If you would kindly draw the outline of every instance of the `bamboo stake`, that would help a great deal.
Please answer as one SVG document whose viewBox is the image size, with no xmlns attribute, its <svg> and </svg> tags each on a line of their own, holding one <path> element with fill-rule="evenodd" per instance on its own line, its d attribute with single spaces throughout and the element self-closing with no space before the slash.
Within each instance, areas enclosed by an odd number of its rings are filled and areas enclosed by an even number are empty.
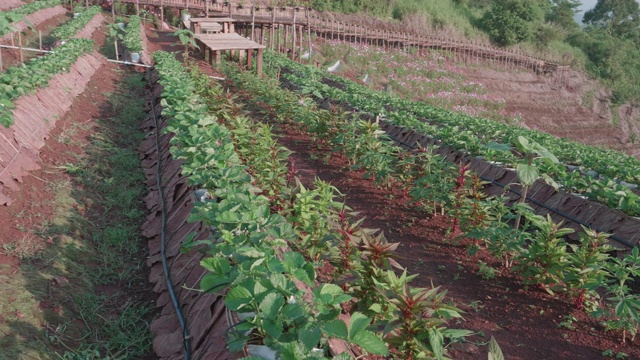
<svg viewBox="0 0 640 360">
<path fill-rule="evenodd" d="M 2 55 L 2 49 L 0 46 L 0 72 L 3 72 L 3 68 Z"/>
<path fill-rule="evenodd" d="M 117 43 L 117 38 L 114 38 L 114 46 L 116 58 L 116 60 L 119 60 L 119 55 Z"/>
<path fill-rule="evenodd" d="M 22 42 L 21 32 L 18 32 L 19 50 L 19 54 L 20 62 L 23 63 L 23 59 Z"/>
<path fill-rule="evenodd" d="M 39 32 L 39 49 L 42 50 L 42 34 L 41 30 L 37 31 Z"/>
</svg>

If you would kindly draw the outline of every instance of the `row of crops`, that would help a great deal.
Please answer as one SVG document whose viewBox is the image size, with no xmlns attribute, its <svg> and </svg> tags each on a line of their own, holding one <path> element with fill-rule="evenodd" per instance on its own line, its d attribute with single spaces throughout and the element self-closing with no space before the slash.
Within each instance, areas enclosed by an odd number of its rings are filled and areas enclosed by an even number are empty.
<svg viewBox="0 0 640 360">
<path fill-rule="evenodd" d="M 382 234 L 363 228 L 341 199 L 337 189 L 326 183 L 317 180 L 310 189 L 304 186 L 296 178 L 296 165 L 288 160 L 290 151 L 279 145 L 269 126 L 257 123 L 241 115 L 237 102 L 224 95 L 224 89 L 193 68 L 188 73 L 169 53 L 157 52 L 154 57 L 163 88 L 163 115 L 168 123 L 166 130 L 175 134 L 172 143 L 172 155 L 183 162 L 182 170 L 192 186 L 206 188 L 214 197 L 196 205 L 190 218 L 216 230 L 213 239 L 184 245 L 187 250 L 192 246 L 206 246 L 207 256 L 200 264 L 209 272 L 201 281 L 202 290 L 225 294 L 225 305 L 245 320 L 230 325 L 229 347 L 234 351 L 241 351 L 246 344 L 264 344 L 285 359 L 329 357 L 327 341 L 339 339 L 373 354 L 392 355 L 396 358 L 423 356 L 443 357 L 447 343 L 470 334 L 467 330 L 447 329 L 445 320 L 461 317 L 459 310 L 444 301 L 445 293 L 437 289 L 415 289 L 407 283 L 414 278 L 405 272 L 399 277 L 392 269 L 399 266 L 392 258 L 398 244 L 388 243 Z M 354 275 L 355 279 L 340 287 L 330 282 L 319 282 L 318 275 L 322 268 L 324 278 L 336 279 L 346 274 Z M 350 325 L 338 317 L 344 304 L 351 306 Z M 325 268 L 327 263 L 333 264 L 330 271 Z M 343 354 L 333 358 L 351 358 Z"/>
<path fill-rule="evenodd" d="M 122 39 L 123 43 L 128 50 L 133 53 L 140 53 L 143 49 L 141 34 L 141 18 L 136 15 L 132 15 L 129 20 L 128 24 L 125 30 L 125 33 Z"/>
<path fill-rule="evenodd" d="M 67 40 L 71 38 L 87 25 L 97 14 L 101 12 L 101 8 L 98 6 L 92 6 L 86 9 L 79 10 L 79 15 L 63 25 L 58 27 L 51 32 L 51 35 L 55 38 L 59 40 Z"/>
<path fill-rule="evenodd" d="M 267 70 L 274 74 L 286 68 L 284 77 L 301 87 L 303 92 L 340 101 L 368 113 L 379 115 L 392 124 L 413 129 L 441 141 L 445 145 L 464 152 L 469 155 L 515 167 L 523 161 L 523 156 L 515 148 L 519 137 L 523 137 L 546 148 L 560 160 L 560 165 L 535 159 L 535 164 L 545 179 L 567 191 L 578 193 L 592 200 L 623 211 L 632 216 L 640 215 L 640 198 L 633 190 L 640 181 L 640 162 L 637 158 L 614 151 L 596 148 L 557 138 L 545 133 L 484 119 L 455 113 L 417 102 L 399 98 L 365 87 L 315 68 L 299 64 L 268 51 L 266 57 Z M 330 79 L 336 86 L 326 85 L 326 79 Z"/>
<path fill-rule="evenodd" d="M 562 294 L 564 298 L 603 322 L 608 330 L 621 330 L 623 338 L 636 336 L 640 322 L 640 294 L 628 286 L 640 273 L 640 255 L 636 246 L 625 258 L 616 258 L 608 245 L 608 236 L 585 228 L 578 243 L 568 243 L 564 237 L 574 231 L 552 221 L 550 217 L 545 218 L 534 214 L 530 207 L 522 203 L 512 208 L 506 207 L 506 197 L 488 197 L 482 193 L 483 182 L 464 165 L 454 165 L 424 148 L 409 154 L 392 145 L 376 123 L 355 119 L 340 110 L 319 110 L 309 99 L 301 100 L 298 94 L 280 88 L 279 82 L 273 79 L 266 81 L 232 66 L 226 66 L 223 70 L 237 87 L 248 93 L 246 100 L 266 118 L 278 123 L 290 124 L 309 134 L 315 143 L 321 144 L 321 151 L 338 152 L 349 158 L 352 169 L 360 169 L 382 185 L 392 184 L 400 187 L 416 206 L 427 212 L 442 210 L 454 218 L 454 226 L 465 236 L 474 239 L 467 249 L 472 254 L 482 251 L 488 252 L 501 261 L 503 266 L 518 274 L 524 286 L 538 286 L 553 294 Z"/>
<path fill-rule="evenodd" d="M 80 15 L 53 30 L 50 35 L 59 40 L 65 40 L 55 50 L 41 57 L 32 58 L 23 65 L 9 68 L 6 72 L 0 75 L 0 125 L 8 127 L 13 124 L 13 112 L 15 100 L 21 96 L 40 88 L 45 87 L 53 76 L 59 73 L 69 71 L 70 68 L 82 54 L 91 52 L 93 48 L 93 41 L 86 39 L 70 39 L 89 23 L 102 9 L 98 6 L 92 6 L 80 11 Z M 31 5 L 40 4 L 36 9 L 58 5 L 59 1 L 40 1 L 24 6 L 12 11 L 17 11 L 29 5 L 29 11 L 35 11 Z"/>
<path fill-rule="evenodd" d="M 11 126 L 14 120 L 13 115 L 13 110 L 15 107 L 14 101 L 19 97 L 37 89 L 46 86 L 51 78 L 55 75 L 62 72 L 67 72 L 70 68 L 82 54 L 92 51 L 93 47 L 93 41 L 86 39 L 71 39 L 64 44 L 56 48 L 54 52 L 49 53 L 45 56 L 31 59 L 22 66 L 17 66 L 9 68 L 6 72 L 0 75 L 0 125 L 7 127 Z"/>
<path fill-rule="evenodd" d="M 16 29 L 11 26 L 12 23 L 15 23 L 21 20 L 26 16 L 36 12 L 37 11 L 62 4 L 60 0 L 39 0 L 41 1 L 36 1 L 5 12 L 0 13 L 0 37 Z"/>
</svg>

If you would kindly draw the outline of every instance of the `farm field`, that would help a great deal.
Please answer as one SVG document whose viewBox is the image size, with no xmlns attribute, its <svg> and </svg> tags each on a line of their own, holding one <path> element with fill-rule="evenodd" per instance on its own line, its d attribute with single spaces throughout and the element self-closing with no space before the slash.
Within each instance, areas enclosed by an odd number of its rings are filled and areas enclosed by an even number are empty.
<svg viewBox="0 0 640 360">
<path fill-rule="evenodd" d="M 613 151 L 596 149 L 512 125 L 503 100 L 488 97 L 486 88 L 449 75 L 461 70 L 445 68 L 430 93 L 459 92 L 478 100 L 466 108 L 436 97 L 405 99 L 429 76 L 410 69 L 393 77 L 397 91 L 379 91 L 267 52 L 264 78 L 227 60 L 213 69 L 195 48 L 185 58 L 184 47 L 171 32 L 155 31 L 149 26 L 139 35 L 139 18 L 121 34 L 105 24 L 88 39 L 67 42 L 99 59 L 100 66 L 65 115 L 59 118 L 39 154 L 40 168 L 22 177 L 12 205 L 0 209 L 0 240 L 0 280 L 7 289 L 0 297 L 0 346 L 6 359 L 78 359 L 152 359 L 184 355 L 213 359 L 212 349 L 225 359 L 255 351 L 254 345 L 264 345 L 287 358 L 382 359 L 436 358 L 473 359 L 483 358 L 544 359 L 640 358 L 637 336 L 640 302 L 634 277 L 640 276 L 640 255 L 599 232 L 581 229 L 577 232 L 530 207 L 509 192 L 484 194 L 487 184 L 463 162 L 451 162 L 437 150 L 447 145 L 467 157 L 515 168 L 520 195 L 545 180 L 600 204 L 630 221 L 640 213 L 637 189 L 639 160 Z M 105 60 L 114 57 L 112 36 L 119 34 L 126 48 L 153 53 L 154 69 L 121 67 Z M 382 130 L 387 125 L 405 126 L 439 139 L 438 145 L 401 144 Z M 9 100 L 18 102 L 23 94 L 10 94 Z M 188 232 L 185 224 L 195 224 L 198 232 Z M 362 59 L 374 50 L 360 48 Z M 430 53 L 421 60 L 439 62 Z M 348 45 L 334 44 L 338 53 Z M 491 120 L 474 117 L 490 113 Z M 371 66 L 383 66 L 381 57 Z M 33 91 L 47 83 L 36 82 Z"/>
</svg>

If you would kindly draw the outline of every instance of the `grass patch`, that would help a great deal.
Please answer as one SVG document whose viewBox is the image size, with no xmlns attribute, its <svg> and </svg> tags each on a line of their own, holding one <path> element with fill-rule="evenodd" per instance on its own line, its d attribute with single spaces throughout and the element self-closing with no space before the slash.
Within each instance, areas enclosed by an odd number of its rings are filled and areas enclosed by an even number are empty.
<svg viewBox="0 0 640 360">
<path fill-rule="evenodd" d="M 0 267 L 0 280 L 4 284 L 0 299 L 0 359 L 150 359 L 152 335 L 148 327 L 155 308 L 145 273 L 146 243 L 138 234 L 145 215 L 142 199 L 146 191 L 136 149 L 142 138 L 139 125 L 144 116 L 144 78 L 137 72 L 124 72 L 120 87 L 102 107 L 101 121 L 92 130 L 93 134 L 83 153 L 68 164 L 56 169 L 67 174 L 60 179 L 47 184 L 45 191 L 54 193 L 54 213 L 51 219 L 35 219 L 27 232 L 28 239 L 20 239 L 0 250 L 24 259 L 17 274 L 5 274 Z M 74 141 L 70 129 L 60 141 Z M 20 212 L 19 216 L 32 216 Z"/>
</svg>

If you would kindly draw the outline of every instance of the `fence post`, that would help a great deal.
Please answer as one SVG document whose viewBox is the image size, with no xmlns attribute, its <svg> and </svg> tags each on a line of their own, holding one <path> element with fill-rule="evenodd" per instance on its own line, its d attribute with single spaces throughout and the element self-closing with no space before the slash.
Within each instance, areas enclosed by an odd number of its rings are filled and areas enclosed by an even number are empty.
<svg viewBox="0 0 640 360">
<path fill-rule="evenodd" d="M 251 40 L 254 41 L 255 27 L 255 5 L 252 5 L 251 10 L 252 19 L 251 32 Z"/>
</svg>

